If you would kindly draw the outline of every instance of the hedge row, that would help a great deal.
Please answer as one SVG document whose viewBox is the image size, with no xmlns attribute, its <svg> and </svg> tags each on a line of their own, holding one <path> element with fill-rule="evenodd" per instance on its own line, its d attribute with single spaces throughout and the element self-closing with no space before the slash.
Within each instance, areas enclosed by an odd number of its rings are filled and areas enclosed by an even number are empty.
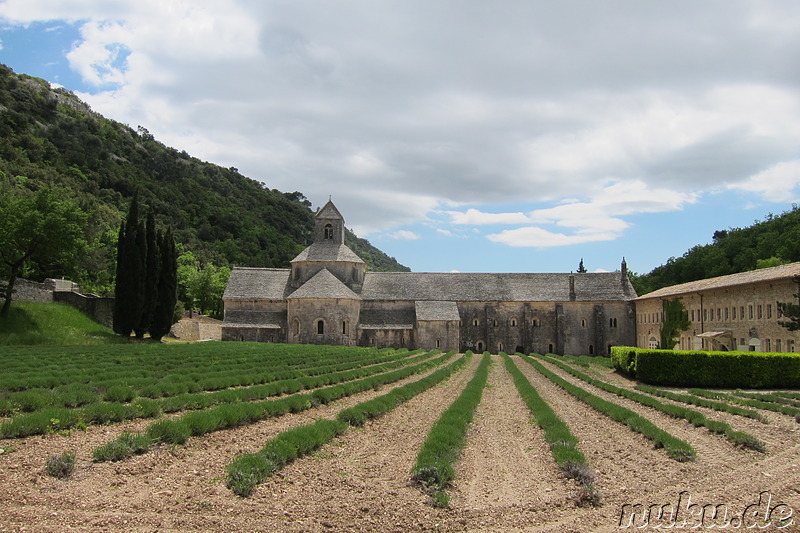
<svg viewBox="0 0 800 533">
<path fill-rule="evenodd" d="M 626 408 L 593 395 L 584 389 L 570 383 L 544 367 L 538 362 L 527 356 L 522 358 L 533 366 L 537 371 L 555 383 L 580 400 L 586 403 L 598 411 L 613 419 L 626 425 L 634 431 L 643 435 L 652 441 L 656 448 L 664 448 L 671 459 L 683 462 L 695 459 L 696 453 L 690 444 L 673 436 L 667 432 L 659 428 L 649 420 Z"/>
<path fill-rule="evenodd" d="M 800 354 L 728 351 L 730 352 L 655 350 L 625 347 L 612 347 L 611 359 L 617 370 L 648 384 L 683 387 L 754 388 L 800 388 Z"/>
<path fill-rule="evenodd" d="M 601 389 L 655 409 L 675 418 L 687 420 L 696 427 L 703 426 L 714 433 L 722 434 L 732 443 L 761 452 L 765 452 L 765 445 L 755 437 L 745 432 L 735 431 L 727 422 L 711 420 L 700 412 L 689 408 L 670 404 L 664 404 L 651 396 L 613 385 L 592 377 L 551 358 L 547 357 L 549 361 L 578 378 Z"/>
<path fill-rule="evenodd" d="M 468 352 L 465 356 L 419 380 L 397 388 L 386 394 L 344 410 L 340 411 L 335 420 L 321 419 L 313 423 L 282 432 L 268 442 L 259 452 L 239 455 L 228 465 L 226 486 L 239 496 L 248 497 L 257 485 L 291 462 L 317 449 L 345 431 L 352 425 L 362 425 L 369 419 L 379 416 L 439 383 L 465 365 L 472 354 Z"/>
<path fill-rule="evenodd" d="M 486 353 L 483 358 L 473 377 L 456 400 L 442 414 L 432 427 L 418 454 L 415 466 L 412 470 L 412 478 L 417 482 L 432 496 L 435 507 L 449 507 L 449 497 L 445 491 L 455 477 L 454 465 L 464 446 L 466 433 L 472 420 L 474 412 L 481 399 L 483 390 L 486 385 L 491 357 Z"/>
<path fill-rule="evenodd" d="M 578 447 L 579 440 L 571 432 L 569 428 L 540 396 L 535 388 L 506 354 L 502 354 L 505 365 L 512 377 L 518 392 L 534 417 L 538 426 L 542 429 L 552 455 L 557 464 L 568 478 L 575 479 L 582 487 L 579 502 L 585 501 L 594 505 L 600 505 L 600 495 L 594 487 L 595 474 L 589 465 L 585 456 Z"/>
</svg>

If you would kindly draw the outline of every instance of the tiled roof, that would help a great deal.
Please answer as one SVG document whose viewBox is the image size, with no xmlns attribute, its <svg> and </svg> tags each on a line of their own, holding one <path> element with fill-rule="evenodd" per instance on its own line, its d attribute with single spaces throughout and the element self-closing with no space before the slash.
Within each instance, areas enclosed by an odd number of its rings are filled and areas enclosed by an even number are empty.
<svg viewBox="0 0 800 533">
<path fill-rule="evenodd" d="M 685 294 L 758 283 L 789 279 L 800 276 L 800 262 L 790 264 L 712 278 L 666 287 L 636 298 L 638 300 L 644 300 L 654 298 L 660 298 Z"/>
<path fill-rule="evenodd" d="M 316 213 L 315 217 L 318 218 L 331 219 L 336 218 L 344 220 L 343 216 L 335 206 L 331 200 L 330 200 Z"/>
<path fill-rule="evenodd" d="M 290 270 L 286 269 L 256 268 L 234 267 L 223 295 L 223 300 L 283 300 L 288 294 L 287 285 L 290 275 Z"/>
<path fill-rule="evenodd" d="M 327 274 L 325 284 L 318 280 L 311 284 L 319 274 L 307 282 L 293 294 L 292 298 L 359 298 L 363 300 L 465 302 L 471 301 L 548 302 L 570 301 L 569 274 L 557 273 L 451 273 L 367 272 L 361 293 L 357 295 L 326 270 Z M 223 298 L 229 300 L 253 299 L 276 300 L 284 299 L 289 295 L 288 284 L 290 273 L 288 269 L 243 268 L 237 266 L 233 270 Z M 636 297 L 636 293 L 628 280 L 623 285 L 620 272 L 575 274 L 575 301 L 609 301 L 628 300 Z"/>
<path fill-rule="evenodd" d="M 291 299 L 311 299 L 315 298 L 334 299 L 361 299 L 358 295 L 345 285 L 328 270 L 324 268 L 316 274 L 299 288 L 287 297 Z"/>
<path fill-rule="evenodd" d="M 456 302 L 449 301 L 415 301 L 416 317 L 418 321 L 456 321 L 460 320 L 460 314 Z"/>
<path fill-rule="evenodd" d="M 291 261 L 293 263 L 303 261 L 310 261 L 329 262 L 338 261 L 358 263 L 364 263 L 364 261 L 348 247 L 343 244 L 337 244 L 326 242 L 315 242 L 305 249 Z"/>
<path fill-rule="evenodd" d="M 359 318 L 360 327 L 367 329 L 408 329 L 414 327 L 415 317 L 415 311 L 411 307 L 402 309 L 362 309 Z"/>
<path fill-rule="evenodd" d="M 279 329 L 286 326 L 287 322 L 286 317 L 286 313 L 274 312 L 268 312 L 239 309 L 233 309 L 225 313 L 224 325 L 227 327 L 259 327 L 264 328 Z"/>
<path fill-rule="evenodd" d="M 570 301 L 569 274 L 554 273 L 424 273 L 367 272 L 361 294 L 363 300 L 375 300 L 452 301 L 506 301 L 511 302 Z M 637 295 L 627 278 L 622 284 L 620 272 L 607 273 L 595 273 L 575 274 L 575 301 L 602 301 L 629 300 Z"/>
</svg>

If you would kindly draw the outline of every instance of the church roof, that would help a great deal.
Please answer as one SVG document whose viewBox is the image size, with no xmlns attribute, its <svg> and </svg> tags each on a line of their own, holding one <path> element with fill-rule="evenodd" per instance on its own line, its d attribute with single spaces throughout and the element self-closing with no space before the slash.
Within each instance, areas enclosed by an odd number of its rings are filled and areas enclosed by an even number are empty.
<svg viewBox="0 0 800 533">
<path fill-rule="evenodd" d="M 551 301 L 555 302 L 570 301 L 570 274 L 556 273 L 415 273 L 393 272 L 367 272 L 361 294 L 363 300 L 404 300 L 427 301 L 498 301 L 521 302 Z M 623 285 L 620 272 L 575 274 L 575 301 L 608 301 L 629 300 L 637 295 L 627 279 Z"/>
<path fill-rule="evenodd" d="M 315 242 L 305 249 L 291 261 L 292 263 L 304 261 L 332 262 L 334 261 L 360 263 L 363 264 L 363 260 L 344 244 L 337 244 L 329 242 Z"/>
<path fill-rule="evenodd" d="M 316 218 L 325 219 L 332 219 L 336 218 L 344 220 L 343 217 L 330 199 L 315 215 Z"/>
<path fill-rule="evenodd" d="M 316 274 L 299 288 L 287 297 L 291 299 L 314 299 L 318 298 L 329 299 L 359 299 L 361 298 L 337 278 L 327 269 L 324 268 Z"/>
<path fill-rule="evenodd" d="M 415 301 L 416 319 L 419 321 L 456 321 L 461 320 L 456 302 L 448 301 Z"/>
<path fill-rule="evenodd" d="M 794 278 L 800 276 L 800 262 L 790 264 L 733 274 L 675 285 L 663 288 L 639 297 L 637 300 L 644 300 L 652 298 L 661 298 L 675 296 L 684 294 L 751 284 L 756 283 L 775 281 Z"/>
<path fill-rule="evenodd" d="M 228 327 L 238 327 L 242 328 L 249 327 L 253 327 L 275 329 L 279 329 L 286 326 L 287 321 L 285 312 L 268 312 L 246 309 L 234 309 L 225 311 L 225 325 Z"/>
<path fill-rule="evenodd" d="M 234 267 L 223 295 L 223 300 L 283 300 L 288 294 L 287 287 L 290 275 L 290 269 L 259 268 Z"/>
<path fill-rule="evenodd" d="M 320 298 L 358 298 L 365 300 L 433 302 L 490 301 L 528 302 L 547 301 L 555 302 L 570 301 L 569 273 L 425 273 L 403 272 L 366 272 L 361 295 L 357 295 L 324 268 L 290 297 Z M 235 267 L 232 272 L 223 298 L 229 300 L 246 299 L 280 300 L 287 297 L 290 269 L 244 268 Z M 635 291 L 628 281 L 622 284 L 620 272 L 574 274 L 575 301 L 609 301 L 628 300 L 636 297 Z M 325 277 L 316 280 L 324 272 Z"/>
</svg>

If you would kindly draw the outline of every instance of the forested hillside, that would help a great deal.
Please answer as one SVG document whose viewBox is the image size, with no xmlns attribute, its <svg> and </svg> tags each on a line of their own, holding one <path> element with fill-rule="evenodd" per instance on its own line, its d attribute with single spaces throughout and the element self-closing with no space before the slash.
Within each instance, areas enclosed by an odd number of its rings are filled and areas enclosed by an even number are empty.
<svg viewBox="0 0 800 533">
<path fill-rule="evenodd" d="M 309 241 L 313 224 L 311 205 L 300 192 L 283 193 L 242 175 L 234 168 L 222 168 L 160 143 L 141 125 L 138 129 L 101 117 L 66 89 L 54 89 L 44 80 L 14 73 L 10 68 L 0 64 L 0 183 L 35 190 L 49 186 L 65 190 L 89 216 L 88 251 L 73 265 L 58 265 L 45 272 L 42 265 L 29 265 L 27 275 L 33 277 L 67 275 L 101 293 L 111 285 L 118 226 L 136 190 L 144 209 L 153 208 L 159 226 L 171 226 L 177 241 L 203 264 L 275 267 L 287 267 L 290 261 Z M 363 257 L 371 270 L 409 270 L 379 250 L 348 232 L 349 244 Z"/>
<path fill-rule="evenodd" d="M 639 296 L 666 286 L 757 269 L 770 266 L 800 261 L 800 207 L 793 205 L 792 209 L 778 216 L 768 215 L 764 220 L 746 228 L 732 228 L 714 232 L 712 244 L 694 246 L 679 258 L 671 257 L 666 263 L 654 269 L 648 274 L 632 276 L 632 281 Z"/>
</svg>

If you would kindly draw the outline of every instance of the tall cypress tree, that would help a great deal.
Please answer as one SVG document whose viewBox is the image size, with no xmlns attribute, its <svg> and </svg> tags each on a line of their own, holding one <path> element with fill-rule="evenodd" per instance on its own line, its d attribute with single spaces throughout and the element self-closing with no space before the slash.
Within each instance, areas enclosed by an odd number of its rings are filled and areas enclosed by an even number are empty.
<svg viewBox="0 0 800 533">
<path fill-rule="evenodd" d="M 160 264 L 159 255 L 159 237 L 156 233 L 154 213 L 151 209 L 148 215 L 145 230 L 146 252 L 145 263 L 142 311 L 141 317 L 137 327 L 135 327 L 136 336 L 140 338 L 149 330 L 158 296 L 158 288 Z"/>
<path fill-rule="evenodd" d="M 177 298 L 177 253 L 171 231 L 169 227 L 159 241 L 160 257 L 160 265 L 158 281 L 158 296 L 153 314 L 153 318 L 150 327 L 150 334 L 153 339 L 159 340 L 168 333 L 173 323 L 173 319 Z"/>
<path fill-rule="evenodd" d="M 130 205 L 126 221 L 121 224 L 118 240 L 118 247 L 115 290 L 115 301 L 113 318 L 114 324 L 114 331 L 126 337 L 137 327 L 141 318 L 144 295 L 144 274 L 146 254 L 146 244 L 143 226 L 139 222 L 138 192 L 134 197 Z"/>
</svg>

